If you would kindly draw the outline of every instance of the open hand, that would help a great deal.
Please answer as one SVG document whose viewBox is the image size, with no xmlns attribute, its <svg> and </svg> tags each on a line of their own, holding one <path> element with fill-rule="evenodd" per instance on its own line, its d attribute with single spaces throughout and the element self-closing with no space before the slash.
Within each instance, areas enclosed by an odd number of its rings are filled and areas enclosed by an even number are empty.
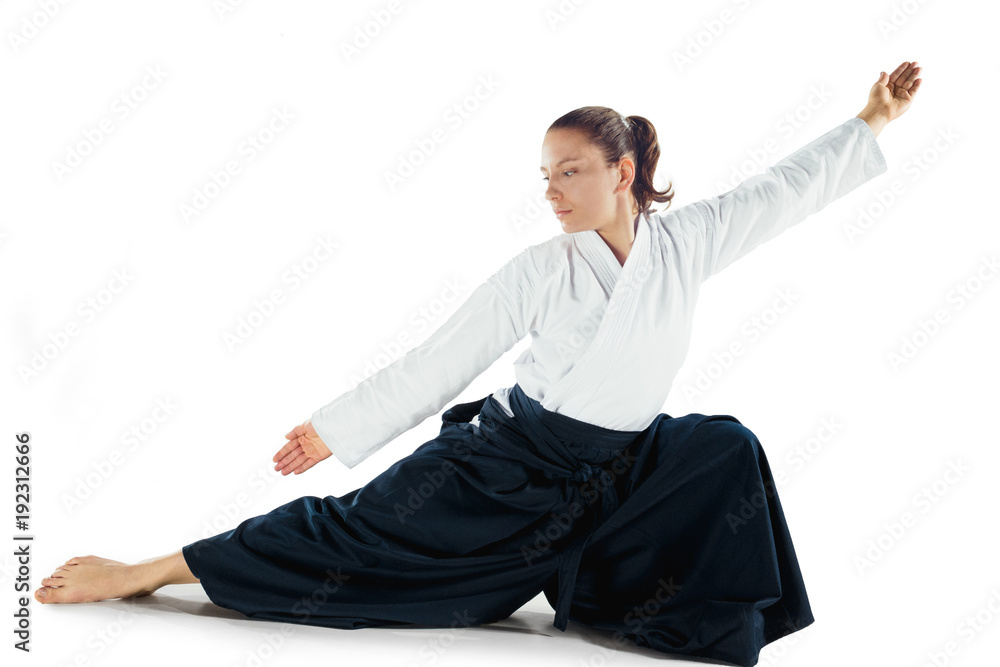
<svg viewBox="0 0 1000 667">
<path fill-rule="evenodd" d="M 310 421 L 306 420 L 303 424 L 297 426 L 284 436 L 289 440 L 277 453 L 271 460 L 276 463 L 275 470 L 280 471 L 283 476 L 292 473 L 299 474 L 307 470 L 319 462 L 331 456 L 331 452 L 316 432 Z"/>
<path fill-rule="evenodd" d="M 871 89 L 867 106 L 884 114 L 886 122 L 893 120 L 906 111 L 920 86 L 922 79 L 917 77 L 921 68 L 917 66 L 917 61 L 904 61 L 890 74 L 883 73 Z"/>
</svg>

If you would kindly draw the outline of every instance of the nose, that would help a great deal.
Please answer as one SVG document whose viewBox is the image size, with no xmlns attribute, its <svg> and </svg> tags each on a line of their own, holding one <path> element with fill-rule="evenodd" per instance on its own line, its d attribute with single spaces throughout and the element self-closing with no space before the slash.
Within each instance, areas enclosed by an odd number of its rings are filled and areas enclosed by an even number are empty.
<svg viewBox="0 0 1000 667">
<path fill-rule="evenodd" d="M 550 181 L 549 181 L 545 191 L 545 196 L 547 200 L 552 201 L 558 196 L 554 189 Z"/>
</svg>

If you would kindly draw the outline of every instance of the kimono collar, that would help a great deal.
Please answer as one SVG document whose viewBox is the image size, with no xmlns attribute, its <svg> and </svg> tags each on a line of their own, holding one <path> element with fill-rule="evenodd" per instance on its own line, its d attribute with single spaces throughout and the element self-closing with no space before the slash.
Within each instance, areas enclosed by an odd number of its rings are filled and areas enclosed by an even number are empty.
<svg viewBox="0 0 1000 667">
<path fill-rule="evenodd" d="M 634 273 L 634 265 L 642 263 L 648 254 L 649 242 L 649 235 L 647 215 L 641 212 L 634 219 L 635 239 L 624 264 L 620 264 L 614 253 L 597 231 L 593 230 L 582 231 L 577 233 L 580 250 L 594 267 L 598 278 L 609 293 L 613 290 L 623 272 Z"/>
</svg>

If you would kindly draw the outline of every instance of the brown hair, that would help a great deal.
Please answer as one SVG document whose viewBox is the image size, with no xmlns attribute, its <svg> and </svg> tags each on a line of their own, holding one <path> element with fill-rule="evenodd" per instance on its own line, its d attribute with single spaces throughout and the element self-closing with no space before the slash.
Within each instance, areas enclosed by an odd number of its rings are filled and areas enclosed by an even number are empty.
<svg viewBox="0 0 1000 667">
<path fill-rule="evenodd" d="M 658 140 L 655 128 L 649 120 L 640 116 L 623 116 L 615 110 L 601 106 L 585 106 L 567 113 L 552 123 L 547 130 L 572 129 L 584 132 L 590 142 L 596 146 L 604 158 L 607 166 L 615 166 L 622 157 L 631 156 L 636 166 L 636 174 L 631 189 L 641 213 L 657 211 L 649 208 L 651 201 L 667 204 L 667 209 L 674 195 L 670 181 L 666 190 L 658 191 L 653 186 L 652 180 L 660 155 Z"/>
</svg>

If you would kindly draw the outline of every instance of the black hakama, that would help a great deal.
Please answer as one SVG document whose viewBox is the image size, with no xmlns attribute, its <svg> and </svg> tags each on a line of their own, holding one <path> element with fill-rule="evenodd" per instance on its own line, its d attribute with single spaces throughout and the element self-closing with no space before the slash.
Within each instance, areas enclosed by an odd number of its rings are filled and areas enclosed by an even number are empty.
<svg viewBox="0 0 1000 667">
<path fill-rule="evenodd" d="M 491 397 L 451 407 L 443 413 L 440 433 L 363 486 L 340 497 L 301 497 L 218 535 L 182 547 L 188 565 L 214 603 L 254 618 L 347 629 L 381 626 L 475 626 L 503 620 L 542 591 L 555 610 L 554 626 L 565 631 L 568 620 L 616 632 L 616 637 L 669 653 L 703 657 L 745 666 L 756 665 L 761 647 L 814 622 L 804 584 L 764 451 L 753 433 L 732 416 L 692 414 L 677 418 L 662 413 L 643 431 L 617 431 L 596 426 L 547 410 L 515 385 L 509 397 L 513 418 Z"/>
</svg>

